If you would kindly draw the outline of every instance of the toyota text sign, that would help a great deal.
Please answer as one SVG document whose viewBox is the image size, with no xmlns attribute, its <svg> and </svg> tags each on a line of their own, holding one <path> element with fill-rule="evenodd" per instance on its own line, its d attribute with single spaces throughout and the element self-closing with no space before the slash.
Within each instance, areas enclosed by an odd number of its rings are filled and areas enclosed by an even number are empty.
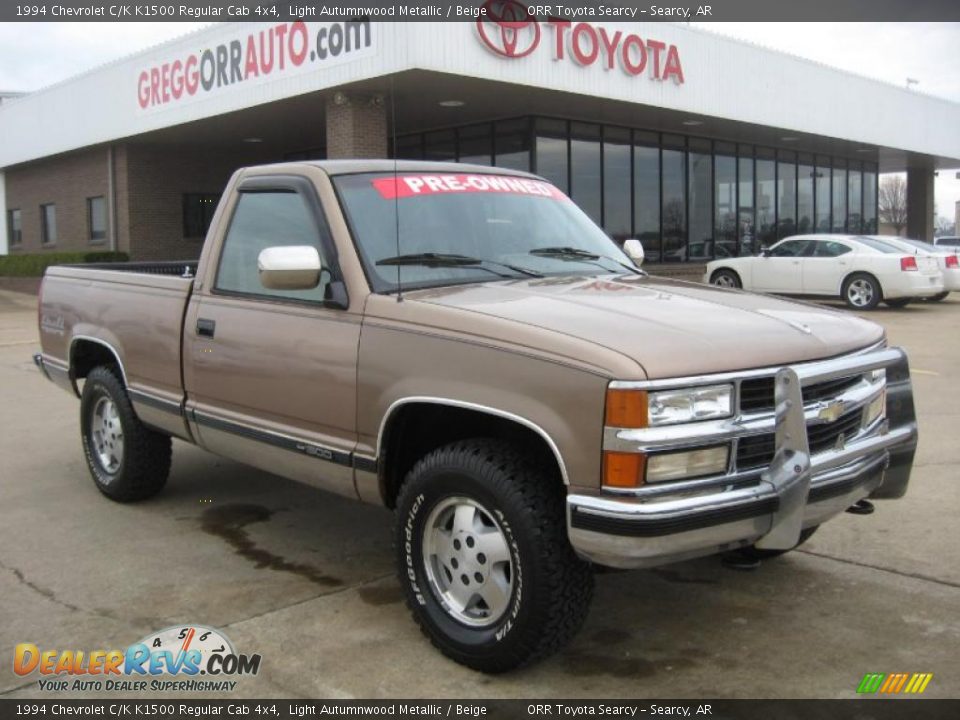
<svg viewBox="0 0 960 720">
<path fill-rule="evenodd" d="M 527 57 L 546 44 L 554 61 L 572 61 L 581 66 L 601 65 L 606 71 L 618 68 L 630 76 L 646 76 L 655 81 L 672 81 L 677 84 L 684 84 L 684 74 L 677 46 L 621 29 L 609 28 L 588 23 L 552 18 L 544 22 L 535 20 L 529 6 L 515 0 L 487 0 L 483 7 L 484 11 L 476 23 L 478 38 L 489 51 L 503 58 L 516 59 Z"/>
</svg>

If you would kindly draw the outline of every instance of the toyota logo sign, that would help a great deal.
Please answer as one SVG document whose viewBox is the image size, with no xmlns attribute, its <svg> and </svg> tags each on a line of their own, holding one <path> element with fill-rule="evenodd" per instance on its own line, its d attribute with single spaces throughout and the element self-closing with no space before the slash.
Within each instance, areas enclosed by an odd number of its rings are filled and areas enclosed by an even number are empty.
<svg viewBox="0 0 960 720">
<path fill-rule="evenodd" d="M 488 50 L 501 58 L 516 59 L 531 55 L 540 45 L 542 28 L 546 28 L 552 35 L 552 40 L 546 41 L 554 61 L 571 61 L 582 67 L 599 65 L 608 71 L 618 67 L 626 74 L 633 77 L 644 76 L 659 82 L 672 81 L 677 85 L 684 85 L 685 77 L 678 47 L 674 44 L 643 36 L 624 28 L 624 24 L 612 27 L 551 17 L 541 24 L 530 11 L 530 7 L 517 0 L 487 0 L 480 9 L 476 25 L 479 39 Z M 538 8 L 551 6 L 532 6 Z"/>
<path fill-rule="evenodd" d="M 528 11 L 526 6 L 515 0 L 489 0 L 483 5 L 484 11 L 477 23 L 479 36 L 487 48 L 498 55 L 509 58 L 519 58 L 527 56 L 535 50 L 539 44 L 541 36 L 540 25 Z"/>
</svg>

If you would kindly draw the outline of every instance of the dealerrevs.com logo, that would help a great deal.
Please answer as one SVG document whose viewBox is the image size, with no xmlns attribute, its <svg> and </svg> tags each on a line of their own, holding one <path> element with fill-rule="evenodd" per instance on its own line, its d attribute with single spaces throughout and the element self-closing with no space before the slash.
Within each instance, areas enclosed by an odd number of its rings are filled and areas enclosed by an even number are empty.
<svg viewBox="0 0 960 720">
<path fill-rule="evenodd" d="M 237 677 L 256 675 L 260 670 L 261 655 L 238 654 L 229 639 L 221 631 L 202 625 L 184 625 L 170 627 L 149 635 L 124 649 L 75 650 L 71 649 L 42 649 L 34 643 L 19 643 L 14 650 L 13 671 L 20 677 L 39 675 L 38 690 L 54 692 L 87 691 L 127 692 L 161 691 L 233 691 L 237 686 Z"/>
<path fill-rule="evenodd" d="M 542 44 L 547 43 L 554 61 L 571 61 L 585 68 L 599 63 L 605 70 L 613 70 L 616 66 L 629 76 L 644 76 L 660 82 L 670 80 L 679 85 L 685 82 L 679 51 L 675 45 L 623 30 L 553 18 L 541 23 L 529 12 L 529 6 L 515 0 L 487 0 L 483 6 L 483 12 L 476 24 L 479 39 L 487 49 L 498 56 L 509 59 L 518 59 L 532 55 Z"/>
</svg>

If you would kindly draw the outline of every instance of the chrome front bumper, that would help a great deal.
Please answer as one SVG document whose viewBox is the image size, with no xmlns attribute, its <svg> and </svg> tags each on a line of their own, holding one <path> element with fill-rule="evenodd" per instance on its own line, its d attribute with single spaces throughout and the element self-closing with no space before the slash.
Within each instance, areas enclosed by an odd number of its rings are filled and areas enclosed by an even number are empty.
<svg viewBox="0 0 960 720">
<path fill-rule="evenodd" d="M 764 426 L 776 432 L 774 458 L 768 467 L 751 472 L 677 483 L 661 483 L 626 493 L 572 494 L 567 497 L 568 538 L 579 555 L 596 563 L 613 567 L 630 568 L 654 566 L 751 545 L 772 549 L 789 549 L 797 544 L 802 529 L 821 524 L 867 496 L 900 497 L 906 490 L 917 434 L 906 355 L 899 349 L 887 349 L 776 370 L 775 409 Z M 847 443 L 810 456 L 807 434 L 812 408 L 803 404 L 801 386 L 886 367 L 887 417 L 867 426 Z M 735 442 L 738 432 L 756 432 L 763 422 L 753 417 L 733 419 L 724 425 L 701 423 L 711 443 L 724 436 Z M 898 466 L 885 487 L 885 474 L 893 456 Z M 632 436 L 621 431 L 619 448 Z M 696 444 L 694 436 L 673 442 Z"/>
</svg>

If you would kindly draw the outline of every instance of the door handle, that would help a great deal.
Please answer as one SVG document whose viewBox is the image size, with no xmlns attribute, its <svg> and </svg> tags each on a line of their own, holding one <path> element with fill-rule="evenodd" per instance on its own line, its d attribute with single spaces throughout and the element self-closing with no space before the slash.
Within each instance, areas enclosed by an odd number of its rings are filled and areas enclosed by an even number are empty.
<svg viewBox="0 0 960 720">
<path fill-rule="evenodd" d="M 213 338 L 215 333 L 215 321 L 210 319 L 198 318 L 196 326 L 196 332 L 198 336 Z"/>
</svg>

